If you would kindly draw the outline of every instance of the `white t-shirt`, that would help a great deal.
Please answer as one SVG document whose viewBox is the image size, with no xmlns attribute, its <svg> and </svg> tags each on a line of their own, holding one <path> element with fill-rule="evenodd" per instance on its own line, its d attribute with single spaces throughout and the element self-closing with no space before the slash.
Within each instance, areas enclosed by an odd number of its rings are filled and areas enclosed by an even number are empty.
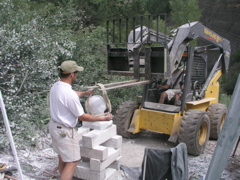
<svg viewBox="0 0 240 180">
<path fill-rule="evenodd" d="M 78 116 L 84 115 L 84 111 L 78 96 L 74 90 L 72 90 L 72 86 L 69 84 L 61 81 L 57 81 L 51 88 L 50 93 L 50 111 L 51 117 L 54 121 L 64 125 L 68 127 L 75 127 L 78 121 Z"/>
</svg>

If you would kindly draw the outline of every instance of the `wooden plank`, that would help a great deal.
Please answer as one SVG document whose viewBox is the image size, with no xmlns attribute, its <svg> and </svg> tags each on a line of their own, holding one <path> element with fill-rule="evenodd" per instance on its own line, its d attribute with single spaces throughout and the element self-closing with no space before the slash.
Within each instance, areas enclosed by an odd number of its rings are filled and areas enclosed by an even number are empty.
<svg viewBox="0 0 240 180">
<path fill-rule="evenodd" d="M 135 79 L 133 80 L 118 82 L 116 82 L 107 84 L 103 84 L 104 87 L 112 86 L 124 84 L 130 83 L 138 81 L 139 80 Z M 99 86 L 95 85 L 97 86 L 89 86 L 87 87 L 88 89 L 99 88 Z"/>
<path fill-rule="evenodd" d="M 125 84 L 117 86 L 106 88 L 102 90 L 108 90 L 121 88 L 134 86 L 148 84 L 150 83 L 150 80 L 144 80 L 146 81 L 142 81 L 126 84 Z"/>
</svg>

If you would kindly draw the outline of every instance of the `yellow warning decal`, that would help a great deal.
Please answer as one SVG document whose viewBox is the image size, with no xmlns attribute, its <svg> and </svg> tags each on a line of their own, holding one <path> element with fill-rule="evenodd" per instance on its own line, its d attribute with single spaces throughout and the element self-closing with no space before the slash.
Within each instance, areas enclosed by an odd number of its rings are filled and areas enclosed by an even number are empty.
<svg viewBox="0 0 240 180">
<path fill-rule="evenodd" d="M 222 40 L 222 38 L 213 32 L 206 28 L 204 28 L 204 33 L 209 36 L 211 37 L 205 37 L 211 40 L 213 40 L 217 42 L 221 42 Z"/>
</svg>

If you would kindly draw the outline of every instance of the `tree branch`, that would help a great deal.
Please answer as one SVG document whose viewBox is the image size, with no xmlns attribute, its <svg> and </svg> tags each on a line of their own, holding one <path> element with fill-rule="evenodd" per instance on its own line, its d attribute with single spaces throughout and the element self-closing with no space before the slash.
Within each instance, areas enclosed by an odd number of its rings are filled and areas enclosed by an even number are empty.
<svg viewBox="0 0 240 180">
<path fill-rule="evenodd" d="M 28 74 L 28 70 L 27 70 L 22 82 L 18 90 L 14 96 L 18 96 L 17 95 L 20 91 L 24 83 L 24 81 L 25 81 Z"/>
</svg>

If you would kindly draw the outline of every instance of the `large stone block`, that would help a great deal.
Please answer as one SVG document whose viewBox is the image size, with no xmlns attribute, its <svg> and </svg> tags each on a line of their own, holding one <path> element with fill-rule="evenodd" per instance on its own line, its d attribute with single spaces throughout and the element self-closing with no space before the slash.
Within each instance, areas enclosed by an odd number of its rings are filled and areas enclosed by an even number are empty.
<svg viewBox="0 0 240 180">
<path fill-rule="evenodd" d="M 82 136 L 87 133 L 90 132 L 90 128 L 85 127 L 81 127 L 79 129 L 78 127 L 78 132 L 79 142 L 81 145 L 82 141 Z"/>
<path fill-rule="evenodd" d="M 122 145 L 122 137 L 123 136 L 117 135 L 111 138 L 105 142 L 101 144 L 102 146 L 111 147 L 117 149 L 121 147 Z"/>
<path fill-rule="evenodd" d="M 108 148 L 103 146 L 97 146 L 94 148 L 89 148 L 81 146 L 80 149 L 81 158 L 82 157 L 91 159 L 89 158 L 93 158 L 101 160 L 105 160 L 108 156 L 109 152 L 108 154 Z"/>
<path fill-rule="evenodd" d="M 91 158 L 90 161 L 90 169 L 95 171 L 100 172 L 107 168 L 110 165 L 119 158 L 121 153 L 121 149 L 116 150 L 112 148 L 109 148 L 109 155 L 107 159 L 103 161 L 101 161 L 98 159 Z"/>
<path fill-rule="evenodd" d="M 108 168 L 112 168 L 118 170 L 120 170 L 121 160 L 122 162 L 122 156 L 120 156 L 108 166 Z"/>
<path fill-rule="evenodd" d="M 108 128 L 112 126 L 113 122 L 112 120 L 108 121 L 104 121 L 90 122 L 84 121 L 82 122 L 82 126 L 88 128 L 98 130 L 103 130 Z"/>
<path fill-rule="evenodd" d="M 112 180 L 116 179 L 118 172 L 116 169 L 111 168 L 107 168 L 100 172 L 97 172 L 90 169 L 89 164 L 90 163 L 80 162 L 79 163 L 74 173 L 74 177 L 80 178 L 86 180 Z"/>
<path fill-rule="evenodd" d="M 104 130 L 93 130 L 88 133 L 84 134 L 82 137 L 82 146 L 84 147 L 93 148 L 97 146 L 98 146 L 111 138 L 116 135 L 116 126 L 114 123 L 112 126 Z"/>
</svg>

